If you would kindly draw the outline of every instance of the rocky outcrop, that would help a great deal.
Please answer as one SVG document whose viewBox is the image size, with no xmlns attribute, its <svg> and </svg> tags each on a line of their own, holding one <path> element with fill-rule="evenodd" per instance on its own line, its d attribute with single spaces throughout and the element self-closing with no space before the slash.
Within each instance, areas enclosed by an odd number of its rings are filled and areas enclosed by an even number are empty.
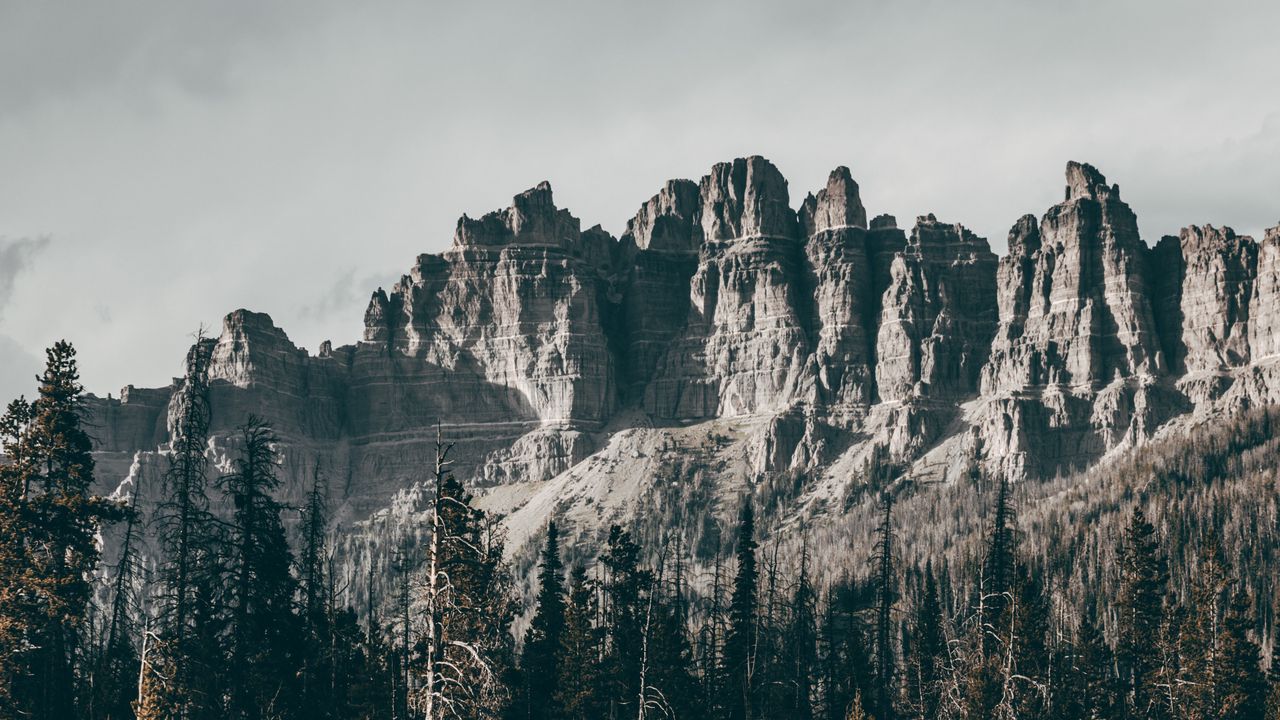
<svg viewBox="0 0 1280 720">
<path fill-rule="evenodd" d="M 815 400 L 840 420 L 848 420 L 863 414 L 874 397 L 874 339 L 880 296 L 873 285 L 866 214 L 859 195 L 859 189 L 846 167 L 840 167 L 831 173 L 825 188 L 807 197 L 800 209 L 800 221 L 807 237 L 804 250 L 808 269 L 807 286 L 812 287 L 814 303 L 810 336 L 814 338 Z"/>
<path fill-rule="evenodd" d="M 1249 330 L 1250 357 L 1259 361 L 1270 361 L 1280 356 L 1280 225 L 1267 230 L 1257 253 L 1254 288 L 1250 303 L 1249 316 L 1251 320 Z"/>
<path fill-rule="evenodd" d="M 784 411 L 793 405 L 808 377 L 805 360 L 809 352 L 809 300 L 797 279 L 803 276 L 803 259 L 796 215 L 790 208 L 787 184 L 775 167 L 763 158 L 753 157 L 716 165 L 700 183 L 698 217 L 702 243 L 697 267 L 690 282 L 685 328 L 660 360 L 644 395 L 644 410 L 661 419 L 690 419 L 739 416 Z"/>
<path fill-rule="evenodd" d="M 283 493 L 297 501 L 318 472 L 327 478 L 337 519 L 353 529 L 342 552 L 381 568 L 375 547 L 393 547 L 389 532 L 411 536 L 437 431 L 458 444 L 458 468 L 493 511 L 524 518 L 536 492 L 541 511 L 573 506 L 597 523 L 637 509 L 616 497 L 659 502 L 666 478 L 695 478 L 703 500 L 736 497 L 746 482 L 765 482 L 801 512 L 833 507 L 870 458 L 887 455 L 903 472 L 922 479 L 958 478 L 974 460 L 1019 479 L 1084 469 L 1114 449 L 1140 443 L 1180 422 L 1280 399 L 1280 226 L 1259 242 L 1213 226 L 1192 226 L 1148 249 L 1119 190 L 1088 164 L 1069 163 L 1064 201 L 1014 223 L 1003 259 L 964 226 L 921 215 L 908 237 L 891 215 L 869 216 L 851 171 L 840 166 L 793 210 L 786 180 L 767 159 L 752 157 L 716 165 L 701 181 L 671 180 L 639 208 L 619 240 L 557 207 L 546 182 L 519 194 L 506 209 L 459 221 L 449 250 L 423 255 L 393 287 L 372 293 L 359 342 L 308 354 L 266 316 L 241 309 L 229 315 L 212 344 L 213 459 L 225 465 L 234 428 L 252 413 L 272 420 L 281 439 Z M 101 474 L 107 484 L 159 476 L 171 413 L 172 388 L 126 390 L 119 398 L 91 399 Z M 585 487 L 586 477 L 600 486 L 571 497 L 554 496 L 555 487 Z"/>
<path fill-rule="evenodd" d="M 1140 239 L 1134 214 L 1120 198 L 1118 186 L 1108 186 L 1104 177 L 1089 165 L 1068 164 L 1066 199 L 1046 212 L 1038 232 L 1030 229 L 1025 218 L 1011 232 L 1010 255 L 1002 260 L 1001 277 L 1022 281 L 1017 286 L 1002 286 L 1001 308 L 1008 307 L 1011 315 L 1002 318 L 983 377 L 984 392 L 991 393 L 1052 385 L 1094 388 L 1116 377 L 1158 373 L 1164 369 L 1155 334 L 1144 269 L 1146 247 Z"/>
<path fill-rule="evenodd" d="M 981 369 L 986 359 L 997 322 L 995 275 L 997 259 L 985 241 L 958 224 L 942 223 L 932 215 L 920 217 L 904 250 L 897 255 L 891 267 L 889 288 L 884 295 L 877 342 L 876 373 L 880 400 L 898 403 L 914 397 L 955 398 L 976 393 Z"/>
<path fill-rule="evenodd" d="M 1229 228 L 1191 226 L 1182 230 L 1179 237 L 1165 236 L 1153 250 L 1151 263 L 1156 289 L 1156 319 L 1167 362 L 1175 374 L 1219 371 L 1249 363 L 1249 314 L 1257 263 L 1257 247 L 1251 238 L 1238 236 Z"/>
</svg>

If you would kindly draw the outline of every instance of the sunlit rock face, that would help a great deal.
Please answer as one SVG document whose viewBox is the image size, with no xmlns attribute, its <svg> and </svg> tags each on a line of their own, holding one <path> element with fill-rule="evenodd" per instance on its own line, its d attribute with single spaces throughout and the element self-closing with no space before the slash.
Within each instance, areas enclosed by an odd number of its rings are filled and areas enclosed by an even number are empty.
<svg viewBox="0 0 1280 720">
<path fill-rule="evenodd" d="M 1192 226 L 1148 249 L 1120 191 L 1091 166 L 1070 162 L 1063 202 L 1013 224 L 1004 258 L 962 225 L 925 214 L 906 233 L 892 216 L 869 214 L 851 170 L 841 166 L 795 206 L 785 177 L 763 157 L 716 164 L 701 180 L 670 180 L 640 206 L 619 239 L 557 207 L 546 182 L 516 196 L 508 208 L 458 222 L 452 246 L 442 254 L 423 254 L 393 288 L 373 291 L 358 342 L 308 354 L 266 316 L 241 309 L 228 315 L 211 345 L 212 457 L 220 468 L 234 455 L 234 429 L 253 414 L 271 421 L 280 437 L 282 495 L 298 501 L 317 476 L 325 479 L 349 555 L 371 563 L 413 529 L 437 435 L 456 444 L 457 470 L 519 538 L 528 536 L 530 508 L 581 513 L 596 525 L 644 512 L 664 482 L 696 482 L 713 504 L 758 483 L 790 482 L 781 513 L 816 513 L 841 488 L 864 482 L 860 467 L 879 448 L 917 480 L 954 480 L 975 463 L 1018 479 L 1048 476 L 1090 466 L 1110 451 L 1230 410 L 1280 400 L 1280 226 L 1258 242 L 1224 227 Z M 119 398 L 91 399 L 103 486 L 134 485 L 161 473 L 174 410 L 171 388 L 127 388 Z"/>
<path fill-rule="evenodd" d="M 809 352 L 807 312 L 810 298 L 802 296 L 803 252 L 796 214 L 790 209 L 787 183 L 773 165 L 759 156 L 716 165 L 700 182 L 697 231 L 701 242 L 698 263 L 687 291 L 688 307 L 684 328 L 660 360 L 644 395 L 644 410 L 659 418 L 689 419 L 742 416 L 784 411 L 794 403 L 808 375 L 805 360 Z"/>
</svg>

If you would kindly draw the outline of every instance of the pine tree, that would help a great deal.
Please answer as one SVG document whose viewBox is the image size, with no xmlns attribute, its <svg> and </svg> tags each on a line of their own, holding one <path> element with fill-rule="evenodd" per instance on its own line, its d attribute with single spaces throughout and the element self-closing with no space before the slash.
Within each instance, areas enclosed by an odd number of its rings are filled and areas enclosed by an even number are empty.
<svg viewBox="0 0 1280 720">
<path fill-rule="evenodd" d="M 967 659 L 968 666 L 964 680 L 963 701 L 968 718 L 1012 716 L 1014 699 L 1010 684 L 1013 674 L 1017 634 L 1017 622 L 1015 587 L 1017 567 L 1015 522 L 1010 487 L 1006 478 L 1001 477 L 992 510 L 992 521 L 980 574 L 976 607 L 977 637 Z"/>
<path fill-rule="evenodd" d="M 1005 685 L 1011 697 L 1013 711 L 1017 717 L 1042 717 L 1048 710 L 1048 700 L 1052 696 L 1050 652 L 1047 636 L 1049 625 L 1049 606 L 1040 573 L 1020 562 L 1015 571 L 1014 602 L 1004 611 L 1009 619 L 1001 622 L 1001 626 L 1010 628 L 1008 636 L 1003 640 L 1008 644 L 1010 661 L 1003 672 Z"/>
<path fill-rule="evenodd" d="M 892 642 L 892 614 L 898 591 L 894 557 L 894 533 L 892 523 L 893 497 L 886 491 L 881 497 L 881 522 L 876 531 L 877 537 L 874 554 L 876 605 L 874 658 L 875 678 L 873 701 L 877 716 L 883 720 L 892 720 L 895 694 L 896 657 Z"/>
<path fill-rule="evenodd" d="M 0 712 L 7 718 L 31 713 L 30 687 L 34 659 L 30 639 L 36 634 L 42 615 L 40 604 L 26 586 L 34 571 L 28 540 L 35 533 L 34 518 L 27 508 L 27 483 L 37 461 L 30 446 L 28 433 L 33 413 L 32 405 L 22 398 L 10 402 L 0 423 L 0 434 L 7 463 L 0 463 Z"/>
<path fill-rule="evenodd" d="M 609 702 L 612 713 L 631 715 L 638 713 L 635 702 L 640 692 L 640 675 L 643 645 L 644 599 L 651 583 L 650 574 L 639 567 L 639 548 L 629 532 L 615 525 L 610 530 L 606 550 L 600 560 L 606 571 L 604 616 L 606 620 L 608 641 L 607 658 L 607 681 Z"/>
<path fill-rule="evenodd" d="M 559 678 L 557 657 L 565 624 L 565 602 L 561 568 L 558 528 L 554 521 L 548 524 L 546 541 L 539 570 L 539 589 L 535 613 L 525 639 L 522 661 L 522 679 L 525 685 L 526 717 L 540 720 L 555 717 L 557 713 L 552 704 L 557 690 L 556 683 Z"/>
<path fill-rule="evenodd" d="M 758 572 L 756 562 L 756 551 L 754 509 L 749 497 L 744 499 L 739 519 L 737 549 L 737 567 L 729 609 L 729 624 L 724 653 L 727 681 L 725 702 L 730 720 L 749 720 L 754 717 L 753 702 L 757 680 L 754 674 L 757 648 L 757 598 Z"/>
<path fill-rule="evenodd" d="M 598 589 L 594 581 L 588 578 L 583 566 L 576 566 L 571 574 L 568 602 L 566 606 L 564 626 L 557 655 L 555 693 L 553 700 L 558 711 L 557 720 L 593 720 L 606 716 L 607 707 L 603 695 L 600 663 L 603 642 L 602 631 L 593 625 L 598 612 Z"/>
<path fill-rule="evenodd" d="M 866 590 L 851 581 L 837 583 L 828 588 L 821 633 L 822 658 L 821 690 L 823 713 L 827 720 L 843 720 L 848 714 L 856 696 L 860 707 L 872 690 L 873 667 L 869 651 L 864 616 L 870 604 Z"/>
<path fill-rule="evenodd" d="M 1011 599 L 1016 563 L 1016 546 L 1015 513 L 1012 503 L 1010 486 L 1006 478 L 1001 477 L 992 511 L 992 522 L 981 572 L 978 603 L 982 635 L 983 655 L 988 656 L 1000 651 L 1001 620 Z"/>
<path fill-rule="evenodd" d="M 238 431 L 241 446 L 232 471 L 218 482 L 233 504 L 229 552 L 227 602 L 231 612 L 231 633 L 228 663 L 228 717 L 250 719 L 287 715 L 298 692 L 296 680 L 301 668 L 299 639 L 301 624 L 294 612 L 295 580 L 292 574 L 293 560 L 281 521 L 282 506 L 270 496 L 280 482 L 276 474 L 276 437 L 268 423 L 252 416 Z"/>
<path fill-rule="evenodd" d="M 787 675 L 788 697 L 789 701 L 784 707 L 786 716 L 800 720 L 811 720 L 813 716 L 813 679 L 817 664 L 816 598 L 809 575 L 809 561 L 807 536 L 802 545 L 800 565 L 796 584 L 790 607 L 790 621 L 786 634 L 789 645 L 786 664 L 783 670 Z"/>
<path fill-rule="evenodd" d="M 330 595 L 332 579 L 326 572 L 328 517 L 326 497 L 328 490 L 318 465 L 313 472 L 312 484 L 302 511 L 302 544 L 298 567 L 301 619 L 305 634 L 300 702 L 304 713 L 311 717 L 335 716 L 335 706 L 338 700 L 333 693 L 336 655 L 334 627 L 336 608 L 332 607 Z"/>
<path fill-rule="evenodd" d="M 220 597 L 224 573 L 222 528 L 209 511 L 207 446 L 210 415 L 208 392 L 208 369 L 213 343 L 200 335 L 186 357 L 185 375 L 175 401 L 176 416 L 167 454 L 168 465 L 152 520 L 163 555 L 156 598 L 156 621 L 149 631 L 156 633 L 143 668 L 165 668 L 168 676 L 145 683 L 151 696 L 145 700 L 151 708 L 170 708 L 177 720 L 202 720 L 222 715 L 219 685 L 226 663 L 221 645 L 226 618 Z"/>
<path fill-rule="evenodd" d="M 1120 556 L 1120 589 L 1116 604 L 1118 613 L 1118 629 L 1117 658 L 1125 691 L 1127 707 L 1132 714 L 1146 714 L 1158 701 L 1159 693 L 1156 688 L 1159 665 L 1151 649 L 1157 646 L 1163 618 L 1162 598 L 1168 581 L 1168 574 L 1160 554 L 1154 528 L 1146 519 L 1141 507 L 1136 507 L 1126 530 Z"/>
<path fill-rule="evenodd" d="M 1220 658 L 1221 670 L 1216 673 L 1218 686 L 1216 694 L 1218 717 L 1224 720 L 1241 720 L 1262 717 L 1265 711 L 1268 692 L 1267 679 L 1261 667 L 1261 652 L 1258 644 L 1248 636 L 1253 626 L 1252 604 L 1243 590 L 1238 590 L 1233 596 L 1222 622 L 1223 628 L 1217 654 Z"/>
<path fill-rule="evenodd" d="M 1116 678 L 1113 672 L 1114 658 L 1100 631 L 1091 619 L 1091 612 L 1086 611 L 1082 616 L 1072 647 L 1061 655 L 1061 662 L 1057 667 L 1057 679 L 1054 685 L 1053 704 L 1053 716 L 1065 720 L 1104 720 L 1121 717 L 1122 706 Z"/>
<path fill-rule="evenodd" d="M 0 487 L 4 497 L 3 539 L 8 546 L 0 559 L 6 587 L 0 589 L 0 635 L 6 662 L 14 663 L 4 671 L 5 686 L 0 693 L 17 716 L 63 720 L 75 716 L 78 662 L 84 649 L 81 643 L 92 589 L 90 578 L 100 558 L 95 536 L 101 527 L 124 517 L 122 506 L 91 494 L 94 466 L 91 441 L 84 428 L 84 406 L 74 347 L 62 340 L 48 350 L 37 399 L 29 407 L 22 401 L 11 405 L 2 426 L 7 437 L 5 451 L 13 460 L 4 467 Z"/>
<path fill-rule="evenodd" d="M 912 638 L 912 658 L 910 664 L 910 699 L 916 710 L 917 716 L 923 720 L 933 720 L 938 717 L 941 701 L 941 685 L 947 647 L 942 625 L 943 619 L 939 596 L 931 562 L 925 566 L 923 591 L 916 605 Z"/>
</svg>

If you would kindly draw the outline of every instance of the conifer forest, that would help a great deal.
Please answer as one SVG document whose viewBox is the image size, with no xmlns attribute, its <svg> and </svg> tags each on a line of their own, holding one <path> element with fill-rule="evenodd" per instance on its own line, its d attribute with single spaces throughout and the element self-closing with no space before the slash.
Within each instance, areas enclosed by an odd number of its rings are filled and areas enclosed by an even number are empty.
<svg viewBox="0 0 1280 720">
<path fill-rule="evenodd" d="M 601 545 L 567 552 L 555 518 L 547 517 L 532 575 L 532 600 L 522 601 L 501 532 L 452 471 L 455 447 L 441 435 L 431 464 L 421 469 L 431 488 L 426 539 L 417 553 L 404 556 L 392 591 L 353 608 L 335 576 L 323 480 L 318 476 L 302 507 L 288 508 L 273 498 L 279 464 L 271 421 L 250 415 L 237 428 L 236 454 L 228 466 L 215 470 L 205 452 L 209 422 L 207 343 L 195 345 L 181 384 L 161 492 L 154 502 L 94 494 L 94 459 L 74 348 L 62 341 L 51 348 L 35 394 L 9 403 L 3 421 L 5 463 L 0 470 L 0 690 L 5 718 L 174 718 L 524 718 L 580 720 L 607 718 L 824 718 L 1079 718 L 1244 719 L 1280 717 L 1280 683 L 1274 673 L 1277 547 L 1277 411 L 1255 411 L 1176 443 L 1152 444 L 1080 483 L 1025 488 L 978 471 L 937 495 L 891 480 L 860 501 L 869 520 L 864 541 L 823 552 L 797 527 L 801 552 L 783 562 L 756 515 L 769 502 L 767 487 L 744 491 L 722 555 L 706 566 L 677 529 L 642 545 L 636 528 L 613 525 Z M 943 543 L 913 536 L 909 522 L 934 511 L 974 516 Z M 871 459 L 862 471 L 870 483 L 894 474 Z M 814 560 L 849 552 L 835 574 Z M 101 537 L 117 537 L 112 563 L 103 563 Z M 155 536 L 156 557 L 142 555 L 144 534 Z"/>
</svg>

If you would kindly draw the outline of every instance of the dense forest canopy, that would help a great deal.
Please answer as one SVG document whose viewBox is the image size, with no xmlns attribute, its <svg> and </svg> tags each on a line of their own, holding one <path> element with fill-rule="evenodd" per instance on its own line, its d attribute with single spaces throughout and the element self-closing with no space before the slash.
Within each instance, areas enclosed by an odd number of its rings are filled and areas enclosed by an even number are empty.
<svg viewBox="0 0 1280 720">
<path fill-rule="evenodd" d="M 285 508 L 275 497 L 280 459 L 269 419 L 244 417 L 229 468 L 215 469 L 208 460 L 208 343 L 195 343 L 180 389 L 160 497 L 140 505 L 137 488 L 115 500 L 92 495 L 94 464 L 74 349 L 64 341 L 51 348 L 34 400 L 13 400 L 0 423 L 5 461 L 0 468 L 0 718 L 202 718 L 712 718 L 889 719 L 898 718 L 1280 718 L 1275 641 L 1280 409 L 1259 408 L 1143 446 L 1080 476 L 1014 484 L 978 471 L 947 485 L 918 485 L 881 452 L 872 455 L 836 521 L 820 526 L 766 512 L 804 479 L 784 476 L 746 488 L 733 523 L 708 554 L 705 538 L 659 512 L 633 527 L 612 526 L 599 546 L 567 547 L 557 517 L 547 517 L 527 607 L 518 591 L 525 573 L 506 559 L 499 521 L 479 509 L 453 470 L 453 447 L 439 437 L 433 466 L 421 469 L 431 493 L 423 544 L 400 549 L 394 593 L 351 608 L 334 564 L 324 478 L 318 471 L 304 508 Z M 120 546 L 104 564 L 100 544 L 108 529 Z M 156 536 L 156 556 L 144 556 L 140 536 Z M 286 530 L 285 511 L 300 513 L 296 531 Z"/>
</svg>

